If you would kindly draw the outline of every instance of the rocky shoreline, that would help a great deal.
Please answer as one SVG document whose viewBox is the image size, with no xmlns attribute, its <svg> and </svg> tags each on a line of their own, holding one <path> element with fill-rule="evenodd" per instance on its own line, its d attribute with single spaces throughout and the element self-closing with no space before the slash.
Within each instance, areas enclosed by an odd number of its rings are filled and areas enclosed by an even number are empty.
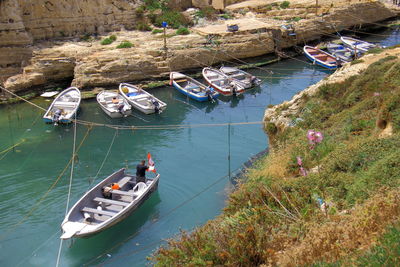
<svg viewBox="0 0 400 267">
<path fill-rule="evenodd" d="M 321 7 L 321 15 L 316 16 L 311 11 L 313 3 L 299 1 L 289 9 L 264 11 L 254 7 L 246 7 L 247 11 L 242 17 L 234 20 L 218 21 L 204 27 L 192 27 L 189 35 L 174 35 L 175 30 L 168 28 L 167 55 L 164 54 L 162 34 L 153 34 L 149 32 L 129 31 L 110 32 L 120 40 L 128 40 L 133 44 L 133 48 L 118 49 L 113 45 L 106 46 L 100 44 L 99 39 L 88 42 L 80 41 L 75 38 L 66 38 L 58 40 L 38 41 L 28 47 L 32 52 L 31 57 L 18 59 L 20 63 L 20 73 L 14 75 L 8 74 L 5 68 L 1 74 L 4 87 L 8 90 L 21 93 L 34 90 L 43 91 L 64 82 L 85 90 L 101 87 L 115 86 L 121 82 L 128 82 L 139 83 L 145 80 L 155 80 L 167 78 L 171 70 L 178 71 L 188 70 L 207 66 L 221 62 L 260 56 L 305 43 L 325 36 L 329 36 L 344 29 L 373 23 L 397 16 L 396 12 L 379 2 L 370 1 L 352 2 L 344 7 L 342 1 L 337 1 L 329 7 Z M 218 29 L 232 22 L 239 23 L 242 19 L 247 25 L 252 22 L 257 22 L 255 26 L 235 33 L 218 34 Z M 2 44 L 1 49 L 9 54 L 25 55 L 23 51 L 19 51 L 17 44 L 7 46 Z M 296 35 L 289 35 L 290 31 L 281 26 L 289 24 L 293 24 Z M 217 33 L 211 43 L 208 39 L 213 31 Z M 243 13 L 243 9 L 237 8 L 237 14 Z M 298 22 L 291 19 L 303 17 Z M 0 59 L 0 64 L 4 59 L 4 55 Z"/>
</svg>

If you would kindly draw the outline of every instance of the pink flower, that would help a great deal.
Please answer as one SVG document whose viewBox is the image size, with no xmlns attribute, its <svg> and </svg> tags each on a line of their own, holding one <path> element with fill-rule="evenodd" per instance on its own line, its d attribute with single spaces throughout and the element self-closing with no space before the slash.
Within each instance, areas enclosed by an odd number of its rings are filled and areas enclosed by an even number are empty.
<svg viewBox="0 0 400 267">
<path fill-rule="evenodd" d="M 302 166 L 302 161 L 301 157 L 297 157 L 297 164 L 300 166 Z"/>
<path fill-rule="evenodd" d="M 378 92 L 374 92 L 373 96 L 380 96 L 380 93 Z"/>
<path fill-rule="evenodd" d="M 307 135 L 307 139 L 308 139 L 310 144 L 313 145 L 317 144 L 322 142 L 323 138 L 323 136 L 321 132 L 319 132 L 312 130 L 308 130 Z"/>
</svg>

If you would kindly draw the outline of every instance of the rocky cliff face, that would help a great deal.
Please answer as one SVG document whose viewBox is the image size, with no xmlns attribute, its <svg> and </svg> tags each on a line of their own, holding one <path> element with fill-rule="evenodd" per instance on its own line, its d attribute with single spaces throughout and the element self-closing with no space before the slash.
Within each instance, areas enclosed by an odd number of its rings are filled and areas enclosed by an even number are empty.
<svg viewBox="0 0 400 267">
<path fill-rule="evenodd" d="M 101 46 L 99 40 L 88 42 L 53 40 L 46 42 L 41 39 L 66 35 L 76 36 L 85 33 L 92 33 L 133 27 L 135 2 L 131 1 L 118 1 L 104 0 L 82 1 L 72 7 L 72 0 L 56 1 L 37 1 L 28 5 L 26 1 L 4 0 L 0 4 L 1 19 L 0 28 L 0 80 L 2 75 L 6 89 L 16 91 L 22 91 L 53 82 L 72 80 L 72 84 L 81 88 L 116 85 L 121 82 L 142 80 L 148 78 L 168 77 L 169 71 L 201 67 L 236 58 L 254 57 L 273 52 L 277 46 L 284 48 L 305 42 L 350 26 L 379 21 L 394 16 L 394 13 L 378 2 L 357 2 L 349 6 L 332 9 L 329 13 L 322 16 L 308 18 L 294 23 L 297 35 L 293 37 L 280 27 L 284 22 L 264 15 L 255 17 L 265 26 L 259 29 L 220 36 L 216 40 L 219 45 L 205 46 L 206 38 L 196 33 L 168 38 L 168 54 L 164 58 L 162 35 L 133 31 L 116 31 L 117 41 L 109 46 Z M 115 45 L 124 40 L 130 41 L 135 47 L 125 49 L 117 49 Z M 75 11 L 68 18 L 59 9 Z M 51 2 L 58 3 L 57 9 L 50 4 Z M 42 20 L 34 19 L 39 17 L 42 11 Z M 172 34 L 174 30 L 170 29 L 167 33 Z"/>
<path fill-rule="evenodd" d="M 85 34 L 102 33 L 106 31 L 119 30 L 122 28 L 133 29 L 135 24 L 135 9 L 139 0 L 82 0 L 78 1 L 74 0 L 37 0 L 33 1 L 15 0 L 2 0 L 0 3 L 0 82 L 5 80 L 5 78 L 20 72 L 23 67 L 27 64 L 32 55 L 33 50 L 32 46 L 36 40 L 49 39 L 57 37 L 76 36 L 80 36 Z"/>
</svg>

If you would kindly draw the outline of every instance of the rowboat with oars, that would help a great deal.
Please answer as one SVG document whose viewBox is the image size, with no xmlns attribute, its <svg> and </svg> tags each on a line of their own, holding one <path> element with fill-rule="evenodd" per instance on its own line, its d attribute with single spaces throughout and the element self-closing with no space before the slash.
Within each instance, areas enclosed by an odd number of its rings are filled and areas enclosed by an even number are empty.
<svg viewBox="0 0 400 267">
<path fill-rule="evenodd" d="M 126 218 L 136 209 L 157 189 L 160 175 L 156 173 L 153 178 L 148 178 L 143 182 L 136 182 L 136 176 L 127 174 L 124 167 L 109 176 L 100 182 L 80 198 L 67 214 L 61 225 L 63 232 L 60 239 L 68 239 L 74 237 L 88 237 L 104 230 L 116 224 Z"/>
<path fill-rule="evenodd" d="M 314 63 L 328 69 L 336 69 L 341 66 L 341 63 L 332 55 L 322 50 L 315 47 L 307 46 L 306 44 L 303 49 L 306 56 L 306 57 Z"/>
<path fill-rule="evenodd" d="M 180 92 L 195 100 L 202 102 L 207 101 L 212 101 L 218 97 L 219 93 L 211 87 L 207 86 L 196 80 L 188 76 L 178 72 L 170 72 L 170 84 Z"/>
<path fill-rule="evenodd" d="M 116 92 L 112 91 L 103 91 L 98 94 L 96 98 L 98 103 L 103 111 L 109 116 L 112 118 L 118 118 L 125 117 L 131 114 L 132 110 L 130 105 L 126 99 Z"/>
<path fill-rule="evenodd" d="M 78 110 L 81 100 L 81 93 L 79 89 L 75 87 L 70 87 L 63 91 L 55 98 L 50 106 L 47 110 L 42 119 L 47 123 L 56 123 L 54 124 L 63 123 L 70 123 Z"/>
<path fill-rule="evenodd" d="M 126 83 L 121 83 L 119 86 L 119 91 L 122 96 L 136 109 L 146 114 L 156 113 L 160 113 L 167 108 L 167 104 L 157 98 L 151 94 L 144 90 L 136 86 Z"/>
<path fill-rule="evenodd" d="M 222 66 L 219 70 L 223 73 L 227 75 L 228 77 L 233 79 L 242 85 L 246 89 L 257 86 L 261 84 L 261 80 L 251 74 L 239 69 L 234 67 Z"/>
<path fill-rule="evenodd" d="M 234 95 L 239 95 L 243 93 L 245 88 L 244 87 L 241 83 L 231 78 L 222 72 L 218 70 L 211 68 L 207 67 L 202 69 L 202 74 L 207 83 L 222 94 L 227 96 Z"/>
</svg>

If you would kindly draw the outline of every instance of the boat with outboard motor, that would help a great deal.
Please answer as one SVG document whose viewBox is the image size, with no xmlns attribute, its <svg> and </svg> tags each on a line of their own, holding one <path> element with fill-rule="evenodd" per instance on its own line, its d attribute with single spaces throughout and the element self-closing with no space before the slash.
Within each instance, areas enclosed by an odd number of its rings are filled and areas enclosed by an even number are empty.
<svg viewBox="0 0 400 267">
<path fill-rule="evenodd" d="M 373 48 L 377 48 L 381 47 L 381 46 L 354 38 L 350 37 L 343 36 L 340 38 L 344 45 L 358 52 L 364 53 Z"/>
<path fill-rule="evenodd" d="M 219 96 L 219 92 L 218 92 L 211 87 L 207 86 L 196 80 L 184 74 L 177 72 L 170 72 L 170 84 L 180 92 L 195 100 L 202 102 L 207 101 L 213 101 Z"/>
<path fill-rule="evenodd" d="M 119 86 L 119 91 L 122 96 L 135 108 L 140 111 L 146 114 L 156 113 L 160 113 L 167 108 L 167 104 L 157 98 L 151 94 L 144 90 L 136 86 L 126 83 L 121 83 Z"/>
<path fill-rule="evenodd" d="M 227 76 L 227 75 L 220 71 L 209 67 L 207 67 L 202 69 L 202 74 L 207 83 L 222 94 L 226 96 L 235 95 L 239 95 L 243 93 L 245 89 L 243 85 L 237 81 Z"/>
<path fill-rule="evenodd" d="M 68 123 L 72 122 L 73 116 L 77 113 L 81 100 L 81 93 L 79 89 L 75 87 L 70 87 L 63 91 L 55 98 L 50 106 L 47 110 L 42 119 L 47 123 L 53 123 L 56 125 L 59 123 Z"/>
<path fill-rule="evenodd" d="M 61 225 L 63 232 L 60 239 L 68 239 L 74 237 L 88 237 L 104 230 L 112 226 L 126 218 L 136 209 L 157 189 L 159 181 L 160 174 L 155 174 L 155 177 L 146 179 L 145 182 L 136 182 L 136 176 L 127 174 L 124 167 L 109 176 L 100 182 L 80 198 L 67 214 Z"/>
<path fill-rule="evenodd" d="M 262 81 L 255 76 L 252 75 L 240 69 L 234 67 L 222 66 L 219 70 L 230 78 L 234 79 L 236 81 L 242 85 L 245 89 L 251 88 L 260 85 Z"/>
<path fill-rule="evenodd" d="M 103 111 L 109 116 L 112 118 L 118 118 L 125 117 L 131 114 L 132 110 L 130 105 L 127 100 L 123 97 L 118 92 L 110 91 L 103 91 L 98 94 L 96 98 L 98 103 Z"/>
</svg>

